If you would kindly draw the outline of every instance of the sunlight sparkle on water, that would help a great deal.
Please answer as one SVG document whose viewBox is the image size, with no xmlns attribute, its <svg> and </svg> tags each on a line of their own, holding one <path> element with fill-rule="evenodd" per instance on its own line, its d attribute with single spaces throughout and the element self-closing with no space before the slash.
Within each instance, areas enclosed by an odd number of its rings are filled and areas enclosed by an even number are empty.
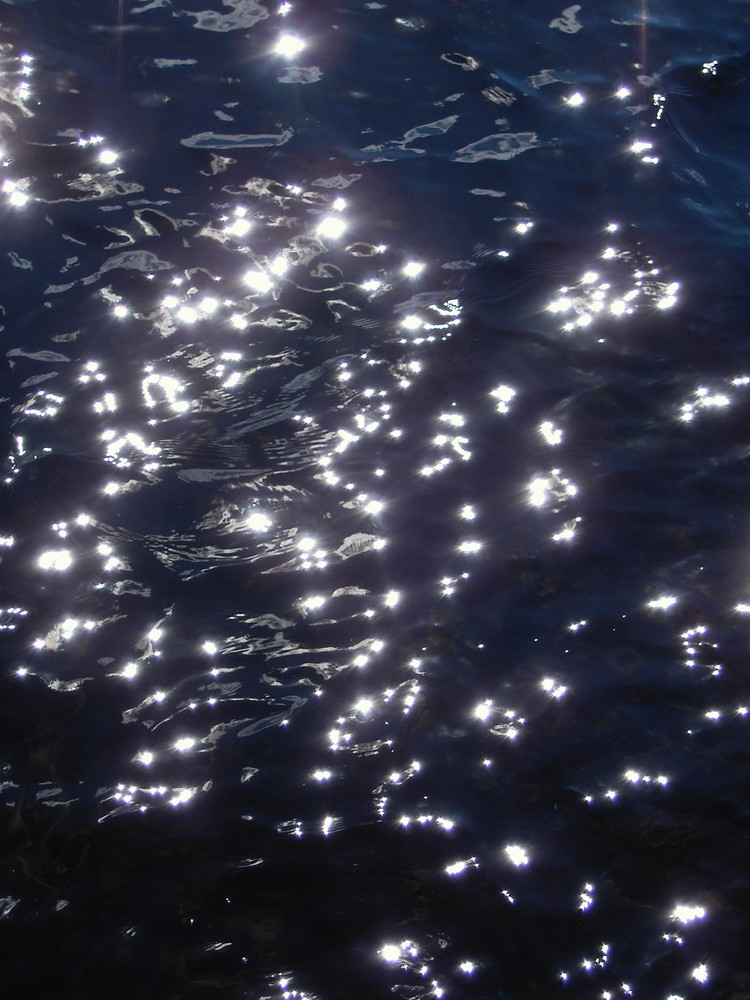
<svg viewBox="0 0 750 1000">
<path fill-rule="evenodd" d="M 505 853 L 512 864 L 516 867 L 527 866 L 529 863 L 529 858 L 525 849 L 518 845 L 508 845 L 505 849 Z"/>
<path fill-rule="evenodd" d="M 275 52 L 285 58 L 292 58 L 299 54 L 305 47 L 305 42 L 294 34 L 285 32 L 279 38 L 275 47 Z"/>
<path fill-rule="evenodd" d="M 259 512 L 252 512 L 247 516 L 246 521 L 248 528 L 255 532 L 264 532 L 270 529 L 272 525 L 271 519 L 267 516 Z"/>
<path fill-rule="evenodd" d="M 454 877 L 463 873 L 473 864 L 476 868 L 475 859 L 472 858 L 467 860 L 460 860 L 446 866 L 445 873 L 450 876 Z"/>
<path fill-rule="evenodd" d="M 567 686 L 559 684 L 553 679 L 548 677 L 542 680 L 540 684 L 541 688 L 555 700 L 559 700 L 567 693 Z"/>
<path fill-rule="evenodd" d="M 403 268 L 403 272 L 406 277 L 415 278 L 419 276 L 424 270 L 426 265 L 423 263 L 415 261 L 408 261 Z"/>
<path fill-rule="evenodd" d="M 23 191 L 21 185 L 17 182 L 9 180 L 4 180 L 2 187 L 3 192 L 7 194 L 10 204 L 14 207 L 21 207 L 25 206 L 29 199 L 27 194 Z"/>
<path fill-rule="evenodd" d="M 550 485 L 549 479 L 542 477 L 537 477 L 530 483 L 529 488 L 530 495 L 529 500 L 532 506 L 539 507 L 543 506 L 547 501 L 547 496 Z"/>
<path fill-rule="evenodd" d="M 259 270 L 251 270 L 245 274 L 244 281 L 254 292 L 261 293 L 267 293 L 273 288 L 273 284 L 269 277 L 263 272 Z"/>
<path fill-rule="evenodd" d="M 678 602 L 677 596 L 669 595 L 665 595 L 648 602 L 647 607 L 653 610 L 671 610 Z"/>
<path fill-rule="evenodd" d="M 706 964 L 699 964 L 692 972 L 692 978 L 702 984 L 706 983 L 709 978 L 709 971 Z"/>
<path fill-rule="evenodd" d="M 420 317 L 415 314 L 410 314 L 405 316 L 401 322 L 401 325 L 408 330 L 417 330 L 422 328 L 423 323 Z"/>
<path fill-rule="evenodd" d="M 188 324 L 194 323 L 198 318 L 198 312 L 194 309 L 192 307 L 183 305 L 177 312 L 177 318 L 182 322 Z"/>
<path fill-rule="evenodd" d="M 44 570 L 65 571 L 71 566 L 73 560 L 71 554 L 68 550 L 49 550 L 41 554 L 38 561 L 40 568 Z"/>
<path fill-rule="evenodd" d="M 324 238 L 337 239 L 342 236 L 346 228 L 346 224 L 344 220 L 340 218 L 330 216 L 321 220 L 317 227 L 318 234 Z"/>
<path fill-rule="evenodd" d="M 670 915 L 671 919 L 675 920 L 683 924 L 687 924 L 697 920 L 705 919 L 706 911 L 704 907 L 691 904 L 677 904 Z"/>
<path fill-rule="evenodd" d="M 544 421 L 540 426 L 539 431 L 546 443 L 552 446 L 560 445 L 564 433 L 558 428 L 554 427 L 551 421 Z"/>
<path fill-rule="evenodd" d="M 498 400 L 497 411 L 501 413 L 505 413 L 509 412 L 509 404 L 516 395 L 516 391 L 507 385 L 500 385 L 490 392 L 491 395 Z"/>
<path fill-rule="evenodd" d="M 251 222 L 246 218 L 244 209 L 237 209 L 235 213 L 235 217 L 227 227 L 226 230 L 229 234 L 240 238 L 246 235 L 251 228 Z"/>
<path fill-rule="evenodd" d="M 474 710 L 474 716 L 482 721 L 486 721 L 490 716 L 493 709 L 491 700 L 486 700 L 479 704 Z"/>
</svg>

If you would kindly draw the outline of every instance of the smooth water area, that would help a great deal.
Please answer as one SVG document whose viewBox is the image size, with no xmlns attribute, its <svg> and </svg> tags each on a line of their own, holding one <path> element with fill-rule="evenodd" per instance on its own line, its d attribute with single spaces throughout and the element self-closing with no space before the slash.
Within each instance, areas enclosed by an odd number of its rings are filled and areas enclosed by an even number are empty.
<svg viewBox="0 0 750 1000">
<path fill-rule="evenodd" d="M 3 487 L 0 497 L 0 780 L 2 996 L 210 998 L 637 998 L 649 1000 L 750 997 L 750 752 L 750 337 L 750 2 L 503 2 L 438 0 L 264 3 L 253 0 L 1 0 L 0 5 L 0 308 Z"/>
</svg>

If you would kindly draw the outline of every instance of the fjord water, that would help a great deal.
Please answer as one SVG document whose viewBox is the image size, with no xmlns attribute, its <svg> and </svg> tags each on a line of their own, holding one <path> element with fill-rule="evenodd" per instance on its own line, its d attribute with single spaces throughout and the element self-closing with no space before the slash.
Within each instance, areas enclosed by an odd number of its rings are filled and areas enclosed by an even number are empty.
<svg viewBox="0 0 750 1000">
<path fill-rule="evenodd" d="M 742 0 L 534 3 L 373 2 L 264 4 L 255 0 L 4 0 L 0 7 L 0 152 L 2 397 L 0 798 L 3 824 L 0 909 L 4 996 L 204 998 L 635 997 L 645 1000 L 748 997 L 750 643 L 750 339 L 750 5 Z"/>
</svg>

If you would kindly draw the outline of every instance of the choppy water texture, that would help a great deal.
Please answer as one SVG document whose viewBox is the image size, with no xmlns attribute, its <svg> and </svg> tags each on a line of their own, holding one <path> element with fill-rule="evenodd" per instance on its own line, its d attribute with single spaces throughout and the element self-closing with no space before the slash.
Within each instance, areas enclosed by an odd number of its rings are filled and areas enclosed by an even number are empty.
<svg viewBox="0 0 750 1000">
<path fill-rule="evenodd" d="M 554 4 L 326 2 L 273 5 L 247 0 L 5 0 L 0 6 L 0 234 L 3 437 L 0 782 L 3 824 L 0 908 L 4 996 L 234 998 L 736 998 L 750 997 L 748 843 L 750 364 L 747 318 L 750 304 L 750 4 L 737 1 Z"/>
</svg>

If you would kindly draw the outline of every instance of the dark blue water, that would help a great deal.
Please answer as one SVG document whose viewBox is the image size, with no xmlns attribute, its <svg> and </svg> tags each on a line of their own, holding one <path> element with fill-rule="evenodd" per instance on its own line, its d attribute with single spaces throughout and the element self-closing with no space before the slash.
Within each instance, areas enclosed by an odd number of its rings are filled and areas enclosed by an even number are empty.
<svg viewBox="0 0 750 1000">
<path fill-rule="evenodd" d="M 729 998 L 750 997 L 749 923 L 750 519 L 750 4 L 738 1 L 609 3 L 295 3 L 277 7 L 250 0 L 5 0 L 0 6 L 0 306 L 2 378 L 0 765 L 2 996 L 212 998 Z"/>
</svg>

